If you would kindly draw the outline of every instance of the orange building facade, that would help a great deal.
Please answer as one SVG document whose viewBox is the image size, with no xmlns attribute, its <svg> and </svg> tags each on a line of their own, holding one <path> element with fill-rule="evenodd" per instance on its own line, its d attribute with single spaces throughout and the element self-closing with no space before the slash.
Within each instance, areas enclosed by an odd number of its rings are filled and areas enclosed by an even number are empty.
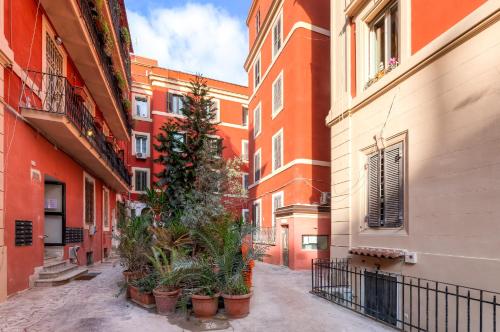
<svg viewBox="0 0 500 332">
<path fill-rule="evenodd" d="M 182 96 L 190 91 L 190 82 L 196 77 L 191 74 L 158 67 L 158 61 L 139 56 L 132 55 L 132 115 L 134 119 L 134 127 L 132 133 L 132 143 L 128 152 L 132 174 L 132 188 L 130 196 L 132 213 L 139 215 L 144 207 L 140 200 L 140 196 L 157 181 L 154 175 L 160 173 L 162 166 L 154 162 L 159 156 L 152 145 L 157 143 L 155 139 L 160 132 L 162 125 L 169 119 L 182 117 L 180 109 Z M 210 89 L 210 94 L 217 110 L 217 133 L 213 139 L 222 139 L 222 157 L 226 159 L 239 158 L 243 159 L 242 172 L 242 183 L 243 187 L 248 187 L 248 100 L 247 87 L 207 78 L 207 84 Z M 245 199 L 245 203 L 232 207 L 245 218 L 249 218 Z"/>
<path fill-rule="evenodd" d="M 117 205 L 128 191 L 131 179 L 124 153 L 128 148 L 130 136 L 129 100 L 130 78 L 129 43 L 123 38 L 128 26 L 123 0 L 103 1 L 101 7 L 91 0 L 45 1 L 24 0 L 8 1 L 0 0 L 0 7 L 0 241 L 0 301 L 33 285 L 52 284 L 56 278 L 64 282 L 86 271 L 83 267 L 101 261 L 111 252 L 113 227 L 116 222 Z M 107 26 L 111 35 L 105 40 L 101 28 Z"/>
<path fill-rule="evenodd" d="M 249 203 L 252 221 L 257 230 L 253 241 L 271 244 L 266 261 L 273 264 L 284 265 L 294 269 L 309 269 L 313 258 L 328 258 L 330 245 L 330 209 L 329 205 L 330 179 L 330 155 L 329 132 L 323 121 L 330 108 L 330 31 L 329 1 L 256 0 L 252 2 L 247 21 L 250 45 L 245 65 L 249 79 L 249 103 L 250 123 L 249 134 L 250 170 Z"/>
</svg>

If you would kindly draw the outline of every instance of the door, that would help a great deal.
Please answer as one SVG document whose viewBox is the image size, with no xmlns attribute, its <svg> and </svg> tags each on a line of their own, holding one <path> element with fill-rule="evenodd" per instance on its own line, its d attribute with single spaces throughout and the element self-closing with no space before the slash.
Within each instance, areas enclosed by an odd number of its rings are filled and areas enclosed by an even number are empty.
<svg viewBox="0 0 500 332">
<path fill-rule="evenodd" d="M 64 245 L 65 227 L 65 186 L 63 183 L 52 181 L 46 181 L 45 184 L 44 210 L 45 208 L 44 221 L 44 244 L 47 246 L 60 246 Z"/>
<path fill-rule="evenodd" d="M 289 231 L 288 227 L 282 227 L 282 237 L 281 235 L 282 243 L 282 257 L 283 265 L 287 267 L 289 266 Z"/>
<path fill-rule="evenodd" d="M 365 296 L 365 309 L 367 314 L 381 320 L 393 325 L 397 325 L 397 278 L 395 277 L 384 275 L 379 273 L 365 272 L 364 278 L 365 286 L 364 294 Z"/>
</svg>

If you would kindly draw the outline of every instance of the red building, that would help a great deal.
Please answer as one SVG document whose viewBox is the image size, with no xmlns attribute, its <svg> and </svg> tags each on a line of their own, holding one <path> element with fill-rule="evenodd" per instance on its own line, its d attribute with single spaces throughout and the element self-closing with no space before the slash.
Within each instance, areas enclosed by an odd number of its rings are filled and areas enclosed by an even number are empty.
<svg viewBox="0 0 500 332">
<path fill-rule="evenodd" d="M 194 79 L 194 75 L 159 67 L 156 60 L 138 56 L 132 56 L 132 113 L 134 120 L 134 124 L 131 147 L 128 151 L 132 173 L 132 182 L 131 199 L 133 203 L 132 209 L 136 214 L 140 214 L 144 205 L 139 200 L 140 194 L 157 181 L 154 175 L 160 172 L 162 166 L 153 162 L 159 156 L 152 146 L 155 142 L 155 137 L 160 133 L 160 129 L 167 119 L 181 117 L 182 95 L 189 92 L 190 82 Z M 236 157 L 240 157 L 248 162 L 248 128 L 247 87 L 208 78 L 207 83 L 217 111 L 217 138 L 223 141 L 223 158 L 228 159 Z M 242 178 L 245 187 L 248 182 L 248 164 L 244 162 Z M 240 207 L 245 217 L 247 212 L 246 205 Z"/>
<path fill-rule="evenodd" d="M 291 0 L 278 1 L 268 0 L 253 0 L 247 19 L 250 45 L 245 67 L 248 73 L 250 89 L 249 107 L 250 113 L 250 157 L 251 182 L 249 193 L 253 223 L 258 229 L 254 241 L 271 244 L 269 263 L 285 265 L 293 269 L 310 269 L 311 258 L 329 258 L 330 232 L 330 212 L 328 196 L 330 189 L 330 155 L 329 132 L 324 120 L 330 108 L 330 51 L 329 46 L 330 6 L 329 1 Z"/>
<path fill-rule="evenodd" d="M 34 284 L 46 285 L 66 281 L 86 271 L 65 260 L 72 257 L 72 262 L 83 266 L 102 261 L 110 252 L 112 245 L 112 232 L 116 218 L 117 204 L 129 189 L 131 178 L 124 159 L 128 150 L 131 132 L 129 115 L 130 69 L 128 24 L 123 0 L 95 1 L 91 0 L 41 1 L 30 0 L 0 1 L 0 141 L 0 301 Z"/>
</svg>

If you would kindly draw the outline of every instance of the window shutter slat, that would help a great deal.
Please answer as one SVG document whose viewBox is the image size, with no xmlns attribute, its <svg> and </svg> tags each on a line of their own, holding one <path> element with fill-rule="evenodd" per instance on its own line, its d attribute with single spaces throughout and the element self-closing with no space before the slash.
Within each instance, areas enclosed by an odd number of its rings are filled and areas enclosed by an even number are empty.
<svg viewBox="0 0 500 332">
<path fill-rule="evenodd" d="M 376 153 L 368 158 L 368 212 L 367 221 L 369 227 L 380 227 L 380 195 L 379 168 L 380 160 L 379 153 Z"/>
<path fill-rule="evenodd" d="M 384 209 L 385 220 L 384 225 L 387 227 L 398 227 L 402 226 L 403 220 L 403 150 L 403 146 L 401 142 L 385 150 L 384 163 L 384 173 L 385 179 L 384 188 L 385 192 Z"/>
</svg>

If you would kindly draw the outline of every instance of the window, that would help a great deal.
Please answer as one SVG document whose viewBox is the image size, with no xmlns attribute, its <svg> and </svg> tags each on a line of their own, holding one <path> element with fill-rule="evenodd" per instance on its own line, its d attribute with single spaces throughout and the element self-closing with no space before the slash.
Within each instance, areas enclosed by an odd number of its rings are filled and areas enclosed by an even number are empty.
<svg viewBox="0 0 500 332">
<path fill-rule="evenodd" d="M 399 64 L 399 13 L 398 1 L 385 8 L 373 22 L 370 27 L 370 77 L 372 78 L 379 77 Z"/>
<path fill-rule="evenodd" d="M 261 200 L 258 200 L 254 202 L 252 206 L 252 226 L 256 228 L 260 228 L 262 224 L 262 215 Z"/>
<path fill-rule="evenodd" d="M 369 227 L 377 227 L 396 228 L 403 226 L 404 214 L 403 195 L 404 191 L 403 174 L 403 143 L 401 142 L 374 153 L 368 156 L 368 208 L 367 223 Z"/>
<path fill-rule="evenodd" d="M 282 129 L 272 137 L 272 167 L 273 171 L 277 170 L 283 166 L 283 129 Z"/>
<path fill-rule="evenodd" d="M 273 102 L 272 117 L 274 118 L 283 108 L 283 72 L 281 72 L 278 76 L 276 80 L 274 81 L 272 89 L 272 98 Z"/>
<path fill-rule="evenodd" d="M 149 100 L 145 97 L 136 96 L 134 100 L 135 102 L 135 116 L 141 118 L 149 118 L 148 101 Z"/>
<path fill-rule="evenodd" d="M 260 17 L 260 9 L 258 9 L 255 17 L 256 31 L 256 35 L 258 35 L 260 31 L 261 20 Z"/>
<path fill-rule="evenodd" d="M 216 123 L 220 122 L 220 101 L 217 99 L 212 99 L 210 105 L 207 106 L 207 114 L 209 114 L 211 112 L 215 113 L 214 114 L 214 119 L 211 121 Z"/>
<path fill-rule="evenodd" d="M 212 156 L 216 157 L 220 157 L 222 156 L 223 144 L 223 140 L 219 138 L 215 137 L 210 137 L 208 138 L 208 142 L 210 145 L 210 152 Z"/>
<path fill-rule="evenodd" d="M 249 220 L 249 210 L 247 209 L 242 209 L 242 218 L 244 223 L 247 223 Z"/>
<path fill-rule="evenodd" d="M 284 205 L 284 194 L 283 192 L 279 192 L 272 195 L 272 214 L 273 212 L 272 221 L 272 226 L 273 228 L 276 227 L 276 218 L 275 214 L 277 209 L 283 207 Z"/>
<path fill-rule="evenodd" d="M 107 230 L 109 230 L 110 224 L 110 206 L 109 191 L 107 188 L 103 188 L 103 228 Z"/>
<path fill-rule="evenodd" d="M 87 175 L 84 175 L 84 219 L 85 225 L 95 225 L 95 180 L 91 177 Z"/>
<path fill-rule="evenodd" d="M 134 169 L 134 191 L 138 192 L 142 192 L 146 191 L 149 187 L 149 170 L 145 169 Z"/>
<path fill-rule="evenodd" d="M 249 148 L 248 141 L 246 140 L 242 140 L 242 159 L 244 162 L 248 162 L 249 160 Z"/>
<path fill-rule="evenodd" d="M 248 107 L 244 106 L 242 108 L 242 125 L 246 127 L 247 125 L 248 127 Z"/>
<path fill-rule="evenodd" d="M 254 133 L 254 137 L 256 137 L 260 134 L 261 130 L 261 107 L 259 104 L 254 111 L 254 130 L 253 128 Z"/>
<path fill-rule="evenodd" d="M 149 154 L 149 140 L 147 135 L 134 134 L 135 140 L 135 152 L 136 156 L 142 156 L 140 157 L 148 156 Z"/>
<path fill-rule="evenodd" d="M 170 93 L 168 93 L 168 112 L 174 114 L 179 115 L 183 115 L 182 111 L 183 105 L 183 96 L 178 94 Z"/>
<path fill-rule="evenodd" d="M 302 238 L 302 249 L 309 250 L 327 250 L 328 248 L 328 236 L 324 235 L 303 235 Z"/>
<path fill-rule="evenodd" d="M 256 88 L 259 86 L 261 77 L 261 63 L 260 54 L 254 65 L 254 88 Z"/>
<path fill-rule="evenodd" d="M 184 146 L 186 142 L 186 135 L 183 133 L 172 133 L 172 151 L 180 153 L 180 152 L 184 151 Z"/>
<path fill-rule="evenodd" d="M 49 74 L 46 79 L 42 82 L 47 97 L 46 100 L 46 111 L 53 112 L 64 112 L 64 98 L 65 94 L 64 89 L 64 84 L 61 78 L 63 74 L 64 59 L 55 42 L 48 32 L 46 35 L 45 51 L 46 61 L 46 72 Z"/>
<path fill-rule="evenodd" d="M 254 182 L 256 182 L 260 180 L 261 176 L 261 151 L 260 149 L 255 153 L 254 158 Z"/>
<path fill-rule="evenodd" d="M 273 57 L 275 57 L 281 49 L 283 40 L 282 29 L 282 12 L 278 17 L 278 18 L 273 28 Z"/>
<path fill-rule="evenodd" d="M 247 191 L 249 188 L 249 175 L 246 173 L 245 172 L 242 176 L 242 186 L 245 191 Z"/>
</svg>

